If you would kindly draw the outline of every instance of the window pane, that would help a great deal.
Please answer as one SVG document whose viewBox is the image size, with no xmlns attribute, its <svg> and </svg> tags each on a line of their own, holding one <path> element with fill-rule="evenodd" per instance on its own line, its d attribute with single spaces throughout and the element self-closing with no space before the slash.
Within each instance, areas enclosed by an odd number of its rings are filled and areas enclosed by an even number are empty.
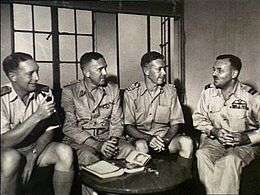
<svg viewBox="0 0 260 195">
<path fill-rule="evenodd" d="M 74 81 L 75 79 L 76 81 L 76 65 L 74 64 L 60 64 L 60 79 L 61 87 L 62 87 L 70 82 Z"/>
<path fill-rule="evenodd" d="M 92 44 L 92 37 L 88 36 L 78 36 L 77 38 L 78 54 L 78 61 L 82 55 L 87 52 L 91 52 L 93 51 Z"/>
<path fill-rule="evenodd" d="M 51 16 L 50 7 L 36 6 L 34 6 L 34 20 L 35 30 L 38 31 L 45 31 L 50 32 L 51 30 Z"/>
<path fill-rule="evenodd" d="M 67 9 L 59 8 L 58 11 L 59 28 L 59 32 L 68 32 L 75 33 L 74 15 L 74 10 L 72 9 Z"/>
<path fill-rule="evenodd" d="M 33 57 L 33 42 L 32 33 L 25 33 L 15 32 L 15 52 L 23 52 L 31 54 Z"/>
<path fill-rule="evenodd" d="M 48 34 L 44 34 L 36 33 L 35 36 L 35 43 L 36 60 L 43 61 L 52 61 L 52 37 L 48 37 L 50 38 L 47 40 Z"/>
<path fill-rule="evenodd" d="M 17 30 L 32 30 L 32 16 L 31 5 L 14 4 L 13 6 L 14 22 L 14 29 Z"/>
<path fill-rule="evenodd" d="M 90 11 L 77 10 L 76 12 L 77 16 L 77 33 L 85 33 L 92 34 L 92 12 Z"/>
<path fill-rule="evenodd" d="M 51 88 L 53 88 L 53 74 L 52 63 L 37 63 L 39 66 L 39 83 L 47 85 Z"/>
<path fill-rule="evenodd" d="M 75 52 L 75 38 L 74 36 L 66 35 L 60 35 L 59 39 L 60 43 L 59 42 L 60 54 L 60 60 L 63 61 L 76 61 Z"/>
<path fill-rule="evenodd" d="M 150 19 L 150 25 L 151 37 L 150 42 L 151 40 L 151 50 L 155 50 L 156 51 L 161 52 L 160 43 L 161 45 L 161 17 L 159 17 L 151 16 Z"/>
</svg>

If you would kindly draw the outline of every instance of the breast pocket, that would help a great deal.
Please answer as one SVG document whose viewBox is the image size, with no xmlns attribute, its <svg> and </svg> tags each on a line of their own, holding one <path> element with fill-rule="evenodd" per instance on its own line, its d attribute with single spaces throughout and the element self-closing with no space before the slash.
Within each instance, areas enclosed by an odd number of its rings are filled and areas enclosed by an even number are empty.
<svg viewBox="0 0 260 195">
<path fill-rule="evenodd" d="M 170 106 L 164 106 L 158 105 L 155 116 L 154 121 L 158 123 L 162 123 L 166 124 L 169 123 L 170 119 Z"/>
<path fill-rule="evenodd" d="M 91 110 L 90 112 L 88 104 L 82 101 L 74 101 L 75 106 L 75 110 L 76 114 L 79 119 L 86 118 L 91 118 Z"/>
<path fill-rule="evenodd" d="M 108 103 L 103 104 L 99 106 L 99 108 L 101 116 L 107 117 L 111 115 L 113 106 L 112 102 L 108 102 Z"/>
</svg>

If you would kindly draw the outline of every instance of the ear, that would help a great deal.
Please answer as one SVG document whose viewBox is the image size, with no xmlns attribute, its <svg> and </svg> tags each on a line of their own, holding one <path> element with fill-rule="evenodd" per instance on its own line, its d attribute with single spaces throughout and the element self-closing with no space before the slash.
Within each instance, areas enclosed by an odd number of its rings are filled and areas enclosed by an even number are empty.
<svg viewBox="0 0 260 195">
<path fill-rule="evenodd" d="M 143 71 L 146 76 L 149 76 L 150 72 L 150 70 L 148 66 L 144 66 Z"/>
<path fill-rule="evenodd" d="M 238 70 L 233 70 L 232 75 L 233 80 L 234 79 L 238 77 L 238 72 L 239 74 Z"/>
<path fill-rule="evenodd" d="M 88 70 L 86 73 L 86 77 L 89 78 L 90 76 L 90 74 Z"/>
<path fill-rule="evenodd" d="M 10 80 L 10 81 L 15 82 L 16 82 L 17 78 L 17 76 L 15 72 L 10 72 L 9 71 L 8 76 Z"/>
</svg>

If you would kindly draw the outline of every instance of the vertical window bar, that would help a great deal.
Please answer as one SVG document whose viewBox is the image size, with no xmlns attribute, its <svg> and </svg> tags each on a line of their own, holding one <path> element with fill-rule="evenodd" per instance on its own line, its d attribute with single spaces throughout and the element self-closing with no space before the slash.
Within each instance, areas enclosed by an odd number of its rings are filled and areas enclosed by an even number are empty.
<svg viewBox="0 0 260 195">
<path fill-rule="evenodd" d="M 58 23 L 58 8 L 53 6 L 51 8 L 52 32 L 53 37 L 52 38 L 52 43 L 53 61 L 53 87 L 54 91 L 58 93 L 57 96 L 58 97 L 57 100 L 60 100 L 60 73 L 59 48 L 59 42 Z M 59 106 L 59 101 L 58 104 Z"/>
<path fill-rule="evenodd" d="M 79 76 L 78 73 L 78 69 L 79 71 L 78 66 L 78 55 L 77 40 L 77 16 L 76 9 L 74 9 L 74 21 L 75 35 L 75 49 L 76 63 L 76 79 L 77 81 Z"/>
<path fill-rule="evenodd" d="M 163 41 L 164 53 L 165 59 L 167 57 L 166 54 L 166 46 L 167 48 L 166 41 L 166 29 L 165 16 L 163 19 Z"/>
<path fill-rule="evenodd" d="M 151 51 L 151 36 L 150 21 L 150 16 L 147 16 L 147 46 L 148 52 Z"/>
<path fill-rule="evenodd" d="M 92 45 L 93 49 L 92 47 L 93 53 L 95 50 L 95 23 L 94 12 L 92 11 L 91 10 L 92 14 Z"/>
<path fill-rule="evenodd" d="M 163 54 L 163 17 L 161 17 L 161 46 L 160 44 L 161 50 L 161 54 Z"/>
<path fill-rule="evenodd" d="M 10 17 L 11 21 L 10 19 L 11 23 L 10 21 L 11 29 L 11 41 L 12 53 L 16 52 L 15 51 L 15 36 L 14 21 L 14 11 L 13 4 L 10 4 Z"/>
<path fill-rule="evenodd" d="M 171 32 L 170 34 L 171 27 L 170 23 L 171 19 L 169 17 L 168 22 L 168 30 L 167 28 L 168 32 L 168 82 L 171 83 L 171 43 L 170 45 L 171 41 Z"/>
<path fill-rule="evenodd" d="M 36 61 L 36 52 L 35 43 L 36 45 L 35 40 L 35 32 L 34 17 L 34 7 L 35 6 L 31 5 L 32 19 L 32 29 L 33 43 L 33 57 Z"/>
<path fill-rule="evenodd" d="M 120 61 L 119 56 L 119 51 L 120 53 L 119 48 L 119 30 L 118 17 L 118 13 L 116 13 L 116 44 L 117 60 L 117 73 L 118 85 L 120 89 L 120 72 L 119 59 Z"/>
</svg>

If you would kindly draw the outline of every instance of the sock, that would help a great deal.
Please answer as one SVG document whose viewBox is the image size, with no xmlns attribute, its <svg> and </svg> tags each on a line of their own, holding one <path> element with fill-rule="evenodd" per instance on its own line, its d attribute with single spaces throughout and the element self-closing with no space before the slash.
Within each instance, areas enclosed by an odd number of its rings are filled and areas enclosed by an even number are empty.
<svg viewBox="0 0 260 195">
<path fill-rule="evenodd" d="M 192 167 L 192 158 L 186 158 L 179 156 L 177 158 L 177 163 L 186 169 L 186 172 L 189 177 L 192 177 L 191 169 Z"/>
<path fill-rule="evenodd" d="M 53 179 L 53 183 L 55 195 L 69 195 L 70 193 L 73 180 L 74 176 L 74 171 L 67 171 L 69 172 L 55 170 L 54 172 Z"/>
</svg>

